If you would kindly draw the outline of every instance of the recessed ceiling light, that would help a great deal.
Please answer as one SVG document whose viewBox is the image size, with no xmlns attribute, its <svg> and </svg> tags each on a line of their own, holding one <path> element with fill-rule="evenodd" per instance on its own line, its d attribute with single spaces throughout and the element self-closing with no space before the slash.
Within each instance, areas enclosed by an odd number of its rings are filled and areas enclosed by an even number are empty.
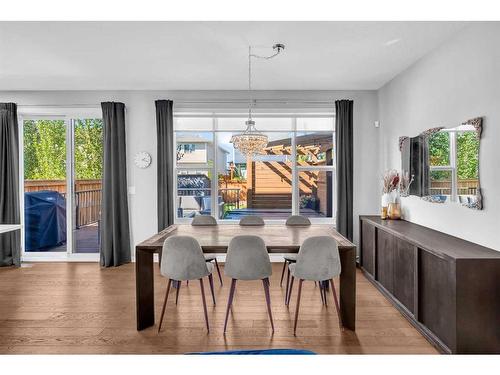
<svg viewBox="0 0 500 375">
<path fill-rule="evenodd" d="M 395 38 L 397 39 L 393 39 L 388 41 L 383 44 L 386 46 L 390 46 L 400 42 L 401 40 L 401 38 Z"/>
</svg>

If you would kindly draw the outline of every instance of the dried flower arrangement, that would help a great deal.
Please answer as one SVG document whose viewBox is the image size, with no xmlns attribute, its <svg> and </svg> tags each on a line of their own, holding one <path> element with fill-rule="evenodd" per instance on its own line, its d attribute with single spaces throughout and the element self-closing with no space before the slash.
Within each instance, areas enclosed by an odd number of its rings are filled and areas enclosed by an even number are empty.
<svg viewBox="0 0 500 375">
<path fill-rule="evenodd" d="M 394 191 L 398 188 L 400 180 L 399 174 L 397 170 L 391 169 L 393 170 L 388 170 L 384 173 L 382 181 L 383 181 L 383 193 L 386 194 L 390 193 Z"/>
</svg>

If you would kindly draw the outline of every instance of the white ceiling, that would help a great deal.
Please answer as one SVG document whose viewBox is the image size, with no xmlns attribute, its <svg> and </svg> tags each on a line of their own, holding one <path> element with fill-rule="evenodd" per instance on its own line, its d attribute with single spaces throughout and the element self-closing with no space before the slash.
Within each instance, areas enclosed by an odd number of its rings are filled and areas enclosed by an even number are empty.
<svg viewBox="0 0 500 375">
<path fill-rule="evenodd" d="M 0 90 L 196 90 L 243 90 L 247 88 L 247 45 L 270 46 L 276 42 L 284 43 L 286 48 L 283 54 L 269 61 L 257 60 L 254 64 L 254 88 L 264 90 L 342 90 L 377 89 L 465 26 L 465 22 L 44 22 L 0 22 Z M 271 49 L 262 48 L 255 51 L 262 54 L 272 53 Z"/>
</svg>

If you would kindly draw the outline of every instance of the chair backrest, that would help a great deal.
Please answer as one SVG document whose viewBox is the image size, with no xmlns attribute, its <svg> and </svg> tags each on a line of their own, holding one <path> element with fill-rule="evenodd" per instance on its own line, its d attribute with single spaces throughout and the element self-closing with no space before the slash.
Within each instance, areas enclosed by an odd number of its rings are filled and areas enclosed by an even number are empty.
<svg viewBox="0 0 500 375">
<path fill-rule="evenodd" d="M 167 278 L 178 281 L 199 279 L 209 274 L 209 273 L 201 247 L 195 238 L 188 236 L 173 236 L 166 239 L 163 246 L 160 273 Z"/>
<path fill-rule="evenodd" d="M 339 275 L 341 271 L 341 267 L 337 241 L 330 236 L 314 236 L 306 239 L 300 247 L 295 267 L 295 277 L 306 280 L 322 281 L 331 279 Z"/>
<path fill-rule="evenodd" d="M 215 218 L 209 215 L 198 215 L 193 218 L 193 219 L 191 223 L 192 226 L 216 226 L 217 222 Z"/>
<path fill-rule="evenodd" d="M 310 226 L 311 224 L 310 220 L 306 217 L 299 215 L 293 215 L 289 217 L 288 217 L 286 221 L 286 225 L 289 226 Z"/>
<path fill-rule="evenodd" d="M 264 220 L 259 216 L 246 216 L 242 218 L 241 217 L 239 224 L 239 225 L 244 226 L 264 226 L 265 224 Z"/>
<path fill-rule="evenodd" d="M 269 256 L 263 239 L 257 236 L 247 235 L 236 236 L 230 241 L 227 252 L 226 261 L 224 269 L 226 275 L 232 278 L 242 280 L 258 280 L 263 279 L 272 275 L 272 268 Z"/>
</svg>

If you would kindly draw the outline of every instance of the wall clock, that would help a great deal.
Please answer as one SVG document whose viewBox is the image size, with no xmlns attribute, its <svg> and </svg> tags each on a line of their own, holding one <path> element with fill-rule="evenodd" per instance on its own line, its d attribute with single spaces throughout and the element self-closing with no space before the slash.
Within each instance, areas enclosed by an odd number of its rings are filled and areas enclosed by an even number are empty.
<svg viewBox="0 0 500 375">
<path fill-rule="evenodd" d="M 136 166 L 142 169 L 148 168 L 151 163 L 151 156 L 148 152 L 142 151 L 137 153 L 134 157 L 134 162 Z"/>
</svg>

